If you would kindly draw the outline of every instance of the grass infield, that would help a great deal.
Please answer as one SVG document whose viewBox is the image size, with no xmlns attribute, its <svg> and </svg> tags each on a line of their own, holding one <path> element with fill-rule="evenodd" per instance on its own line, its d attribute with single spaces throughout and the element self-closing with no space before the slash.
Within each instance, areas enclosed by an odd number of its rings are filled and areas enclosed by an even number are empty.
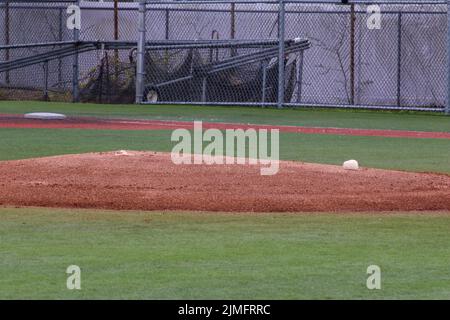
<svg viewBox="0 0 450 320">
<path fill-rule="evenodd" d="M 450 173 L 450 139 L 423 139 L 372 137 L 286 133 L 280 133 L 280 159 L 285 160 L 292 160 L 340 165 L 348 159 L 357 159 L 362 166 L 378 168 L 425 172 L 437 172 Z M 0 135 L 2 139 L 0 146 L 0 160 L 9 160 L 67 154 L 73 154 L 89 152 L 110 151 L 123 149 L 136 150 L 148 150 L 169 152 L 176 143 L 170 141 L 171 130 L 147 131 L 59 129 L 20 129 L 0 128 Z"/>
<path fill-rule="evenodd" d="M 448 271 L 450 252 L 449 216 L 434 213 L 384 214 L 257 214 L 130 212 L 24 208 L 20 209 L 2 208 L 0 212 L 0 233 L 2 237 L 2 249 L 0 253 L 0 299 L 20 298 L 43 299 L 111 298 L 118 299 L 379 299 L 449 299 L 450 275 Z M 381 267 L 382 290 L 370 290 L 366 289 L 367 267 L 373 263 Z M 65 269 L 73 263 L 81 267 L 81 290 L 67 290 Z"/>
<path fill-rule="evenodd" d="M 271 108 L 249 107 L 223 107 L 193 106 L 161 105 L 110 105 L 57 103 L 30 101 L 0 101 L 0 113 L 19 114 L 31 112 L 53 112 L 62 113 L 72 116 L 89 116 L 115 118 L 150 119 L 187 121 L 200 120 L 207 122 L 220 122 L 260 124 L 306 126 L 373 129 L 387 129 L 446 132 L 450 132 L 450 117 L 440 114 L 405 112 L 371 111 L 365 110 L 308 109 L 288 109 L 279 110 Z"/>
<path fill-rule="evenodd" d="M 170 212 L 125 212 L 115 211 L 0 207 L 0 299 L 84 299 L 88 298 L 151 299 L 448 299 L 450 291 L 450 219 L 449 212 L 438 213 L 344 214 L 237 214 Z M 69 115 L 147 119 L 194 120 L 331 127 L 431 131 L 450 131 L 450 118 L 443 115 L 358 111 L 318 110 L 280 110 L 252 108 L 165 106 L 123 106 L 1 101 L 0 112 L 18 114 L 36 111 L 62 112 Z M 280 159 L 336 164 L 355 157 L 362 166 L 391 169 L 450 173 L 450 140 L 370 137 L 284 133 L 280 133 Z M 173 145 L 170 141 L 171 131 L 131 131 L 64 129 L 0 129 L 0 160 L 13 160 L 54 155 L 125 149 L 138 150 L 170 151 Z M 66 290 L 66 268 L 73 264 L 80 265 L 82 272 L 82 291 Z M 366 288 L 366 268 L 372 264 L 380 265 L 382 272 L 382 289 L 371 291 Z"/>
</svg>

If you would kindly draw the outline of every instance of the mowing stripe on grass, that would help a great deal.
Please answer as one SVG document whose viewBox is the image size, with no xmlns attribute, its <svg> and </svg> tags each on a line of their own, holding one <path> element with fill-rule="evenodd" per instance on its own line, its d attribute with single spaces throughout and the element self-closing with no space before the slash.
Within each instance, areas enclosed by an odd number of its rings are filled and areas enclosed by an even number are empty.
<svg viewBox="0 0 450 320">
<path fill-rule="evenodd" d="M 370 111 L 365 110 L 293 109 L 286 108 L 282 110 L 254 108 L 230 107 L 187 106 L 167 105 L 162 106 L 154 105 L 148 106 L 134 105 L 79 104 L 51 102 L 25 101 L 0 101 L 0 113 L 13 114 L 43 111 L 61 113 L 71 116 L 92 116 L 106 118 L 120 118 L 189 121 L 200 120 L 208 122 L 250 123 L 274 125 L 286 125 L 316 127 L 354 128 L 423 131 L 450 132 L 450 118 L 440 114 L 434 114 L 407 112 Z"/>
<path fill-rule="evenodd" d="M 346 159 L 357 159 L 363 167 L 368 167 L 425 172 L 437 172 L 450 173 L 450 140 L 444 139 L 421 139 L 325 135 L 289 133 L 280 133 L 280 160 L 290 160 L 341 165 Z M 140 131 L 62 129 L 0 129 L 0 160 L 12 160 L 56 155 L 119 150 L 126 149 L 133 150 L 170 152 L 174 144 L 170 139 L 172 131 L 168 130 Z"/>
<path fill-rule="evenodd" d="M 194 126 L 194 122 L 180 121 L 156 120 L 146 120 L 104 119 L 88 117 L 75 117 L 65 120 L 44 120 L 26 119 L 18 115 L 0 115 L 0 128 L 41 128 L 64 129 L 87 129 L 110 130 L 173 130 L 183 128 L 191 130 Z M 218 129 L 222 130 L 231 129 L 252 129 L 259 130 L 263 129 L 268 130 L 277 129 L 281 132 L 285 132 L 309 134 L 345 135 L 360 136 L 399 137 L 408 138 L 419 138 L 450 139 L 450 133 L 446 132 L 428 132 L 397 130 L 354 129 L 348 128 L 333 128 L 311 127 L 289 126 L 280 125 L 275 126 L 252 124 L 230 123 L 220 123 L 202 122 L 203 129 Z"/>
<path fill-rule="evenodd" d="M 450 216 L 433 213 L 419 214 L 374 215 L 364 214 L 219 214 L 152 212 L 123 212 L 80 210 L 20 208 L 0 208 L 0 229 L 2 248 L 0 252 L 0 299 L 107 299 L 379 299 L 448 299 L 450 290 L 450 232 Z M 66 268 L 73 263 L 81 267 L 81 290 L 66 290 Z M 374 264 L 381 267 L 382 290 L 370 290 L 366 289 L 367 267 Z"/>
</svg>

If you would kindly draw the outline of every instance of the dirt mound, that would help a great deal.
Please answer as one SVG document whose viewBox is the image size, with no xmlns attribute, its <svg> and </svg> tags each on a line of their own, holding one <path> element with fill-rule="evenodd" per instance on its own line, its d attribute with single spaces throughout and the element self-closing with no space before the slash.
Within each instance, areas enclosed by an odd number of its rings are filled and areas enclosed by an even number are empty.
<svg viewBox="0 0 450 320">
<path fill-rule="evenodd" d="M 0 205 L 68 207 L 117 209 L 184 210 L 267 212 L 345 211 L 438 210 L 450 210 L 450 175 L 413 173 L 372 169 L 363 169 L 359 171 L 348 171 L 336 166 L 281 161 L 279 173 L 273 176 L 261 176 L 259 165 L 174 165 L 167 153 L 123 151 L 115 152 L 60 156 L 25 160 L 0 162 Z"/>
</svg>

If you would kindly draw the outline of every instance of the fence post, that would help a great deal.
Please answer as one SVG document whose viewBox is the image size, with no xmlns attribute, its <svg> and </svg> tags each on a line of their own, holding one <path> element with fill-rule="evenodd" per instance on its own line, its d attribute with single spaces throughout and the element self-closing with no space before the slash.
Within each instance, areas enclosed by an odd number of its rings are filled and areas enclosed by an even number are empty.
<svg viewBox="0 0 450 320">
<path fill-rule="evenodd" d="M 401 11 L 398 15 L 398 30 L 397 45 L 398 49 L 397 60 L 397 106 L 400 107 L 401 105 L 401 69 L 402 63 L 401 65 L 402 55 L 402 15 Z"/>
<path fill-rule="evenodd" d="M 62 41 L 64 40 L 63 31 L 64 25 L 63 20 L 63 9 L 59 9 L 59 17 L 58 36 L 58 41 Z M 59 58 L 58 61 L 58 86 L 60 87 L 62 84 L 62 80 L 63 76 L 62 73 L 63 63 L 61 58 Z"/>
<path fill-rule="evenodd" d="M 285 83 L 284 79 L 285 73 L 284 65 L 285 55 L 285 5 L 284 0 L 279 0 L 279 5 L 278 34 L 278 42 L 279 46 L 278 59 L 278 92 L 277 107 L 282 109 L 284 102 L 284 95 Z"/>
<path fill-rule="evenodd" d="M 49 61 L 45 61 L 43 66 L 44 70 L 44 93 L 43 95 L 44 101 L 49 101 L 48 83 L 49 81 Z"/>
<path fill-rule="evenodd" d="M 304 53 L 302 50 L 299 54 L 298 60 L 296 81 L 297 83 L 297 97 L 296 101 L 297 103 L 301 103 L 302 93 L 303 70 L 304 58 Z"/>
<path fill-rule="evenodd" d="M 114 18 L 114 40 L 117 41 L 119 40 L 119 3 L 118 5 L 119 0 L 114 0 L 113 12 Z M 115 48 L 114 53 L 114 75 L 116 80 L 116 82 L 119 77 L 119 50 Z"/>
<path fill-rule="evenodd" d="M 355 9 L 355 4 L 351 2 L 350 7 L 350 96 L 351 102 L 350 100 L 351 105 L 355 105 L 355 31 L 356 27 L 355 24 L 356 20 Z"/>
<path fill-rule="evenodd" d="M 73 69 L 72 86 L 73 102 L 79 102 L 79 57 L 78 52 L 76 52 L 73 57 Z M 77 43 L 80 39 L 80 31 L 79 29 L 75 27 L 73 31 L 73 40 Z M 80 0 L 76 0 L 74 5 L 80 6 Z"/>
<path fill-rule="evenodd" d="M 4 28 L 5 35 L 4 33 L 5 41 L 5 45 L 10 45 L 10 14 L 9 1 L 5 1 L 5 29 Z M 10 74 L 8 70 L 5 75 L 5 81 L 8 86 L 10 83 Z M 5 54 L 5 61 L 9 61 L 10 59 L 10 53 L 9 49 L 6 49 Z"/>
<path fill-rule="evenodd" d="M 145 73 L 144 69 L 145 57 L 146 30 L 146 0 L 139 0 L 139 15 L 138 22 L 139 20 L 138 30 L 139 36 L 138 34 L 137 53 L 136 78 L 136 97 L 135 102 L 138 104 L 143 102 L 144 88 L 144 79 Z"/>
<path fill-rule="evenodd" d="M 169 40 L 170 36 L 170 25 L 169 27 L 170 19 L 170 11 L 171 10 L 167 9 L 165 11 L 165 39 L 168 40 Z"/>
<path fill-rule="evenodd" d="M 450 115 L 450 0 L 447 0 L 447 99 L 445 107 L 445 113 L 446 115 Z"/>
</svg>

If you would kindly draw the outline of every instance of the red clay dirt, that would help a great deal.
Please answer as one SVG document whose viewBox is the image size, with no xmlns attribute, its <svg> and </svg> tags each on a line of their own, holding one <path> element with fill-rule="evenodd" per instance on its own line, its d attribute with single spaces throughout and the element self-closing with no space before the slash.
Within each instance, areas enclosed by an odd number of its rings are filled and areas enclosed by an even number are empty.
<svg viewBox="0 0 450 320">
<path fill-rule="evenodd" d="M 362 169 L 358 171 L 349 171 L 337 166 L 281 161 L 278 174 L 271 176 L 261 176 L 259 165 L 174 165 L 168 153 L 126 151 L 126 155 L 120 152 L 94 153 L 0 162 L 0 205 L 116 209 L 169 210 L 186 210 L 240 212 L 355 212 L 437 210 L 450 210 L 450 175 L 416 173 L 371 169 Z"/>
<path fill-rule="evenodd" d="M 65 129 L 85 129 L 108 130 L 173 130 L 179 128 L 193 129 L 193 122 L 181 121 L 151 120 L 106 119 L 87 117 L 71 117 L 64 120 L 47 120 L 27 119 L 20 115 L 14 115 L 0 114 L 0 128 L 42 128 Z M 450 139 L 450 132 L 433 132 L 394 130 L 365 129 L 339 128 L 307 127 L 296 126 L 243 124 L 235 123 L 217 123 L 203 122 L 202 125 L 204 129 L 214 128 L 223 130 L 228 129 L 245 129 L 252 128 L 256 130 L 263 129 L 278 129 L 282 132 L 287 132 L 309 134 L 343 135 L 362 136 L 395 137 L 410 138 L 419 138 Z"/>
</svg>

